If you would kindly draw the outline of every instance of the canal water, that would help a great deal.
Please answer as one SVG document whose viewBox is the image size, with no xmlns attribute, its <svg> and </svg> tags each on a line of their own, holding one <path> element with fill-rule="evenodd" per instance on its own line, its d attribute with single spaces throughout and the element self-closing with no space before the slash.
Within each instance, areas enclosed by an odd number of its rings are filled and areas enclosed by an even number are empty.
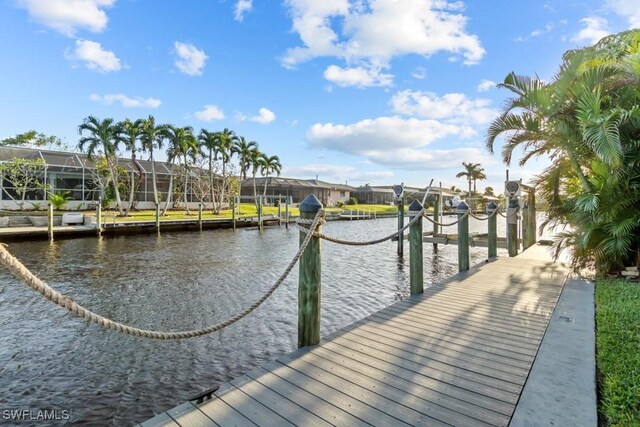
<svg viewBox="0 0 640 427">
<path fill-rule="evenodd" d="M 297 348 L 297 266 L 279 289 L 264 304 L 246 318 L 220 332 L 203 337 L 177 341 L 159 341 L 133 337 L 106 330 L 76 318 L 21 283 L 0 267 L 0 410 L 69 410 L 72 425 L 133 425 Z M 261 234 L 255 229 L 165 233 L 160 236 L 148 235 L 35 242 L 11 243 L 8 249 L 42 279 L 96 313 L 135 327 L 168 331 L 194 329 L 217 323 L 249 306 L 269 288 L 291 260 L 298 247 L 299 232 L 295 226 L 286 231 L 285 226 L 265 229 Z M 323 337 L 409 295 L 408 245 L 405 241 L 405 258 L 397 257 L 395 241 L 364 247 L 343 246 L 322 241 L 322 333 Z M 324 226 L 325 233 L 345 239 L 368 240 L 389 234 L 398 227 L 396 218 L 363 221 L 329 222 Z M 431 244 L 424 244 L 425 287 L 457 273 L 457 247 L 441 246 L 438 254 L 433 253 Z M 471 248 L 471 265 L 485 261 L 486 248 Z M 470 230 L 486 232 L 486 223 L 470 219 Z M 499 235 L 504 235 L 504 219 L 498 218 Z M 425 220 L 424 230 L 431 230 L 431 224 Z M 455 234 L 455 226 L 447 230 Z"/>
</svg>

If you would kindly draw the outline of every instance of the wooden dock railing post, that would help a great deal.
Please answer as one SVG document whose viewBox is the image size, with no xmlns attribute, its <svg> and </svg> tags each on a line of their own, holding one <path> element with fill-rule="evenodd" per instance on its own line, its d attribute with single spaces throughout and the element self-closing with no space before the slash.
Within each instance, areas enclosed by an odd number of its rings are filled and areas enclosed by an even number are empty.
<svg viewBox="0 0 640 427">
<path fill-rule="evenodd" d="M 398 203 L 398 230 L 404 229 L 404 203 L 402 199 Z M 397 251 L 398 255 L 403 256 L 404 236 L 404 232 L 398 232 L 398 244 Z"/>
<path fill-rule="evenodd" d="M 489 217 L 488 220 L 488 259 L 496 258 L 497 254 L 497 212 L 498 206 L 492 201 L 486 206 L 486 212 Z"/>
<path fill-rule="evenodd" d="M 98 236 L 100 236 L 102 231 L 102 223 L 101 198 L 99 198 L 98 201 L 96 209 L 96 232 Z"/>
<path fill-rule="evenodd" d="M 299 260 L 298 316 L 298 348 L 318 344 L 320 340 L 321 294 L 321 251 L 320 238 L 312 237 L 306 249 Z M 309 194 L 301 203 L 299 207 L 301 220 L 313 220 L 322 206 L 321 202 L 313 194 Z M 307 236 L 301 229 L 299 241 L 301 245 Z M 309 227 L 308 223 L 302 225 Z M 316 231 L 321 231 L 319 226 Z"/>
<path fill-rule="evenodd" d="M 235 200 L 236 200 L 235 196 L 232 196 L 231 201 L 232 219 L 233 230 L 235 231 L 236 229 L 236 213 Z"/>
<path fill-rule="evenodd" d="M 156 203 L 155 208 L 155 227 L 158 234 L 160 233 L 160 204 L 158 203 Z"/>
<path fill-rule="evenodd" d="M 507 245 L 509 257 L 515 257 L 518 253 L 518 216 L 517 218 L 518 206 L 517 197 L 512 197 L 509 202 L 507 210 Z"/>
<path fill-rule="evenodd" d="M 458 250 L 459 272 L 465 271 L 469 270 L 470 263 L 469 252 L 469 221 L 468 216 L 469 206 L 462 200 L 457 207 L 456 212 L 458 216 Z"/>
<path fill-rule="evenodd" d="M 48 236 L 50 240 L 53 240 L 54 236 L 53 235 L 53 204 L 49 201 L 48 208 Z"/>
<path fill-rule="evenodd" d="M 436 234 L 440 233 L 440 226 L 436 222 L 440 221 L 440 217 L 441 203 L 442 195 L 438 193 L 435 197 L 433 216 L 434 220 L 433 227 L 433 231 L 434 239 Z M 434 253 L 438 253 L 438 244 L 433 242 L 433 249 Z"/>
<path fill-rule="evenodd" d="M 410 289 L 411 295 L 414 295 L 423 293 L 424 280 L 423 273 L 423 249 L 422 204 L 415 199 L 410 205 L 408 209 L 408 214 L 411 221 L 417 215 L 421 216 L 409 227 L 409 232 L 410 266 Z"/>
<path fill-rule="evenodd" d="M 286 196 L 285 213 L 285 226 L 287 230 L 289 227 L 289 207 L 291 200 L 291 196 Z"/>
<path fill-rule="evenodd" d="M 202 231 L 203 229 L 203 221 L 202 216 L 203 212 L 202 207 L 202 203 L 199 203 L 198 218 L 199 227 L 199 231 Z"/>
</svg>

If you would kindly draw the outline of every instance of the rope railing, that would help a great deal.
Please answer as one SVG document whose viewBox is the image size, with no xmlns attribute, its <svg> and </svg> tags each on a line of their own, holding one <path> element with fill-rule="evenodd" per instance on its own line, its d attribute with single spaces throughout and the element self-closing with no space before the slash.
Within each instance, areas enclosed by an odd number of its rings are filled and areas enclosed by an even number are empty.
<svg viewBox="0 0 640 427">
<path fill-rule="evenodd" d="M 517 215 L 518 211 L 519 210 L 515 209 L 510 213 L 504 214 L 500 212 L 498 212 L 500 216 L 502 216 L 504 218 L 508 218 L 514 215 Z"/>
<path fill-rule="evenodd" d="M 467 212 L 461 216 L 455 221 L 450 223 L 441 223 L 435 220 L 430 218 L 429 216 L 425 215 L 424 216 L 428 221 L 434 224 L 439 226 L 444 227 L 452 226 L 458 224 L 459 221 L 464 218 L 470 214 L 469 210 L 467 210 Z"/>
<path fill-rule="evenodd" d="M 480 221 L 484 221 L 489 219 L 497 214 L 498 212 L 499 214 L 498 209 L 494 209 L 492 213 L 484 217 L 477 216 L 473 214 L 473 213 L 469 211 L 469 216 L 475 219 Z"/>
<path fill-rule="evenodd" d="M 308 233 L 295 256 L 275 283 L 267 290 L 263 296 L 246 309 L 224 321 L 210 326 L 195 330 L 175 332 L 167 332 L 141 329 L 122 324 L 97 314 L 83 307 L 67 296 L 57 291 L 35 275 L 6 249 L 6 245 L 0 244 L 0 264 L 4 265 L 12 274 L 33 289 L 40 293 L 49 300 L 79 317 L 108 329 L 134 336 L 155 339 L 165 340 L 184 339 L 202 336 L 221 330 L 243 318 L 256 309 L 274 293 L 283 282 L 300 258 L 311 240 L 313 233 Z M 310 229 L 314 230 L 322 220 L 324 213 L 321 209 L 310 224 Z"/>
<path fill-rule="evenodd" d="M 378 239 L 367 241 L 352 241 L 340 239 L 318 232 L 312 232 L 313 236 L 333 243 L 351 246 L 365 246 L 377 244 L 390 240 L 407 230 L 427 211 L 423 208 L 422 210 L 417 212 L 414 218 L 402 228 L 388 235 Z M 298 224 L 303 232 L 308 234 L 309 232 L 307 228 L 303 226 L 304 222 L 299 220 Z"/>
</svg>

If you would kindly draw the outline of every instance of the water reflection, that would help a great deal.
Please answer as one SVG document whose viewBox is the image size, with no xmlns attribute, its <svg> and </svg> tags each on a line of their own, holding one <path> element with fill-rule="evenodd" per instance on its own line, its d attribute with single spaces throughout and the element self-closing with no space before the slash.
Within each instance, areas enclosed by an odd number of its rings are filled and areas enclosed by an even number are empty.
<svg viewBox="0 0 640 427">
<path fill-rule="evenodd" d="M 22 408 L 70 408 L 73 423 L 90 425 L 129 425 L 148 418 L 220 383 L 237 377 L 248 371 L 296 348 L 297 336 L 297 266 L 278 291 L 251 315 L 217 334 L 184 341 L 155 341 L 126 336 L 91 325 L 68 314 L 0 270 L 0 329 L 0 407 L 9 405 Z M 165 330 L 194 329 L 222 321 L 253 303 L 274 283 L 298 249 L 299 231 L 295 228 L 266 228 L 262 234 L 253 229 L 176 233 L 38 242 L 11 243 L 9 250 L 49 284 L 97 313 L 139 328 Z M 395 241 L 359 248 L 323 242 L 322 335 L 327 335 L 409 295 L 409 254 L 398 258 Z M 328 222 L 323 232 L 346 239 L 367 240 L 391 233 L 398 223 L 394 218 L 374 221 Z M 430 245 L 424 245 L 425 287 L 457 272 L 457 248 L 443 245 L 435 255 Z M 472 265 L 486 259 L 486 249 L 471 248 Z"/>
</svg>

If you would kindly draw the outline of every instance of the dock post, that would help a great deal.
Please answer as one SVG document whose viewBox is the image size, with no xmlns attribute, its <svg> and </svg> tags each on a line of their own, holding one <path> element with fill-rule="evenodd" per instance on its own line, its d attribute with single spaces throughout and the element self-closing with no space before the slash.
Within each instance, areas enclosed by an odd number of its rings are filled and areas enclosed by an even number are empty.
<svg viewBox="0 0 640 427">
<path fill-rule="evenodd" d="M 262 197 L 260 196 L 258 196 L 257 207 L 258 223 L 258 227 L 260 231 L 261 231 L 263 227 L 262 222 Z"/>
<path fill-rule="evenodd" d="M 410 287 L 411 295 L 414 295 L 423 293 L 424 280 L 423 271 L 423 240 L 422 213 L 423 205 L 415 199 L 410 205 L 408 209 L 408 213 L 410 220 L 417 215 L 421 216 L 410 226 L 409 233 L 410 265 Z"/>
<path fill-rule="evenodd" d="M 203 230 L 202 209 L 202 203 L 199 203 L 198 217 L 199 229 L 201 231 Z"/>
<path fill-rule="evenodd" d="M 231 201 L 232 219 L 233 230 L 235 231 L 236 229 L 236 213 L 235 200 L 236 200 L 235 196 L 232 196 Z"/>
<path fill-rule="evenodd" d="M 281 226 L 282 221 L 281 214 L 282 208 L 281 210 L 282 199 L 280 194 L 278 197 L 278 225 Z"/>
<path fill-rule="evenodd" d="M 287 230 L 289 227 L 289 212 L 290 196 L 286 196 L 285 213 L 285 226 Z"/>
<path fill-rule="evenodd" d="M 160 233 L 160 204 L 158 203 L 156 203 L 155 210 L 155 227 L 158 234 Z"/>
<path fill-rule="evenodd" d="M 518 209 L 517 197 L 512 197 L 509 202 L 507 210 L 507 245 L 509 257 L 515 257 L 518 253 L 518 219 L 517 215 Z"/>
<path fill-rule="evenodd" d="M 51 202 L 49 202 L 48 207 L 48 234 L 49 240 L 53 240 L 53 206 Z"/>
<path fill-rule="evenodd" d="M 433 219 L 434 217 L 433 229 L 434 241 L 435 239 L 435 235 L 440 233 L 440 226 L 436 222 L 440 221 L 441 199 L 441 193 L 435 196 Z M 433 249 L 434 253 L 438 253 L 438 244 L 433 242 Z"/>
<path fill-rule="evenodd" d="M 96 209 L 96 231 L 98 236 L 100 236 L 102 231 L 102 223 L 101 198 L 99 198 L 98 203 Z"/>
<path fill-rule="evenodd" d="M 464 215 L 469 211 L 469 206 L 462 200 L 457 207 L 456 212 L 458 215 L 458 250 L 459 272 L 465 271 L 469 270 L 470 263 L 469 252 L 469 222 L 468 215 Z"/>
<path fill-rule="evenodd" d="M 524 209 L 522 215 L 522 231 L 523 251 L 535 244 L 537 240 L 535 200 L 535 194 L 532 189 L 527 195 Z"/>
<path fill-rule="evenodd" d="M 298 315 L 298 348 L 318 344 L 320 340 L 321 286 L 321 249 L 319 237 L 312 237 L 306 249 L 303 253 L 299 261 Z M 300 204 L 300 219 L 305 220 L 313 220 L 322 206 L 321 202 L 313 194 L 309 194 Z M 306 233 L 301 229 L 299 239 L 301 245 L 306 237 Z M 317 231 L 321 232 L 321 227 L 317 227 Z M 300 226 L 308 226 L 306 223 Z"/>
<path fill-rule="evenodd" d="M 497 254 L 497 212 L 498 206 L 492 201 L 486 206 L 486 212 L 489 217 L 488 220 L 488 259 L 496 258 Z"/>
<path fill-rule="evenodd" d="M 399 229 L 398 238 L 398 245 L 397 252 L 399 256 L 403 256 L 403 254 L 404 232 L 400 232 L 401 229 L 404 228 L 404 203 L 402 199 L 398 203 L 398 231 Z"/>
</svg>

